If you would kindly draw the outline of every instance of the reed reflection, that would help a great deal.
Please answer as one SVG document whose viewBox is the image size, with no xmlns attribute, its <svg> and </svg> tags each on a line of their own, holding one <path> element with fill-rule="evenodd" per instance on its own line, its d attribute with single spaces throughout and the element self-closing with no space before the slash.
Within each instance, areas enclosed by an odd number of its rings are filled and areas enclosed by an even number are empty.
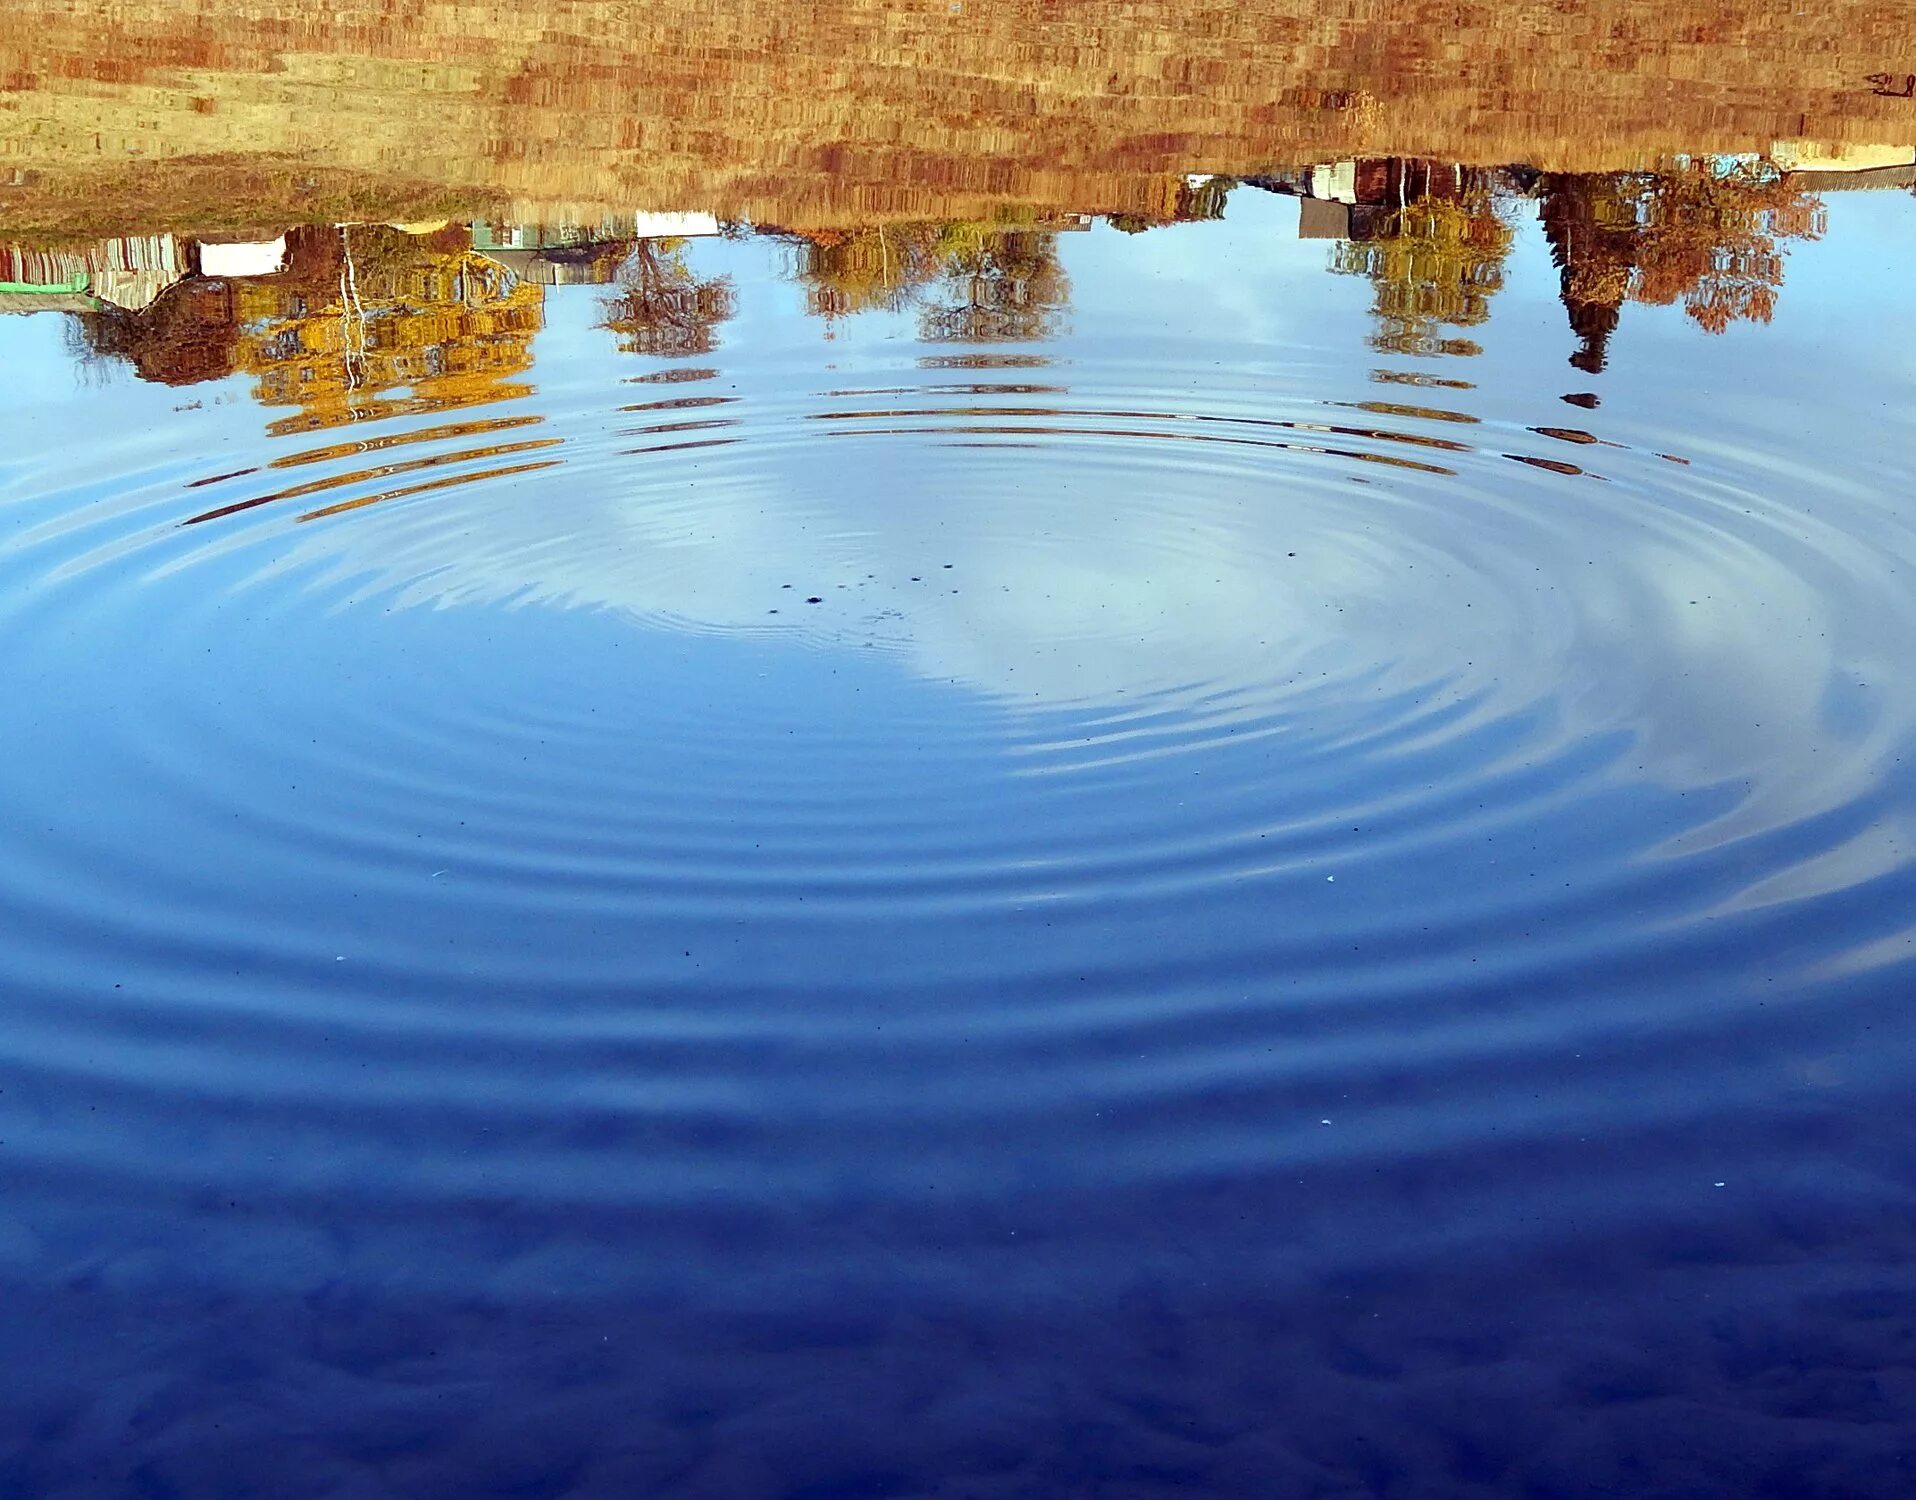
<svg viewBox="0 0 1916 1500">
<path fill-rule="evenodd" d="M 1282 164 L 1404 151 L 1486 165 L 1529 160 L 1552 172 L 1652 166 L 1664 152 L 1746 151 L 1789 134 L 1849 145 L 1903 138 L 1909 121 L 1907 20 L 1896 7 L 1858 0 L 1783 9 L 1742 0 L 1587 0 L 1570 20 L 1549 0 L 1437 13 L 1356 0 L 1259 0 L 1197 12 L 1168 0 L 904 6 L 828 3 L 796 10 L 657 0 L 639 29 L 615 0 L 542 0 L 482 13 L 455 0 L 330 11 L 240 0 L 214 8 L 203 0 L 15 0 L 0 45 L 10 127 L 0 147 L 0 213 L 72 235 L 134 221 L 200 228 L 280 215 L 387 220 L 440 216 L 463 196 L 463 217 L 522 216 L 529 203 L 717 209 L 722 217 L 810 230 L 889 220 L 987 219 L 1032 204 L 1152 216 L 1167 174 L 1196 169 L 1245 176 Z"/>
</svg>

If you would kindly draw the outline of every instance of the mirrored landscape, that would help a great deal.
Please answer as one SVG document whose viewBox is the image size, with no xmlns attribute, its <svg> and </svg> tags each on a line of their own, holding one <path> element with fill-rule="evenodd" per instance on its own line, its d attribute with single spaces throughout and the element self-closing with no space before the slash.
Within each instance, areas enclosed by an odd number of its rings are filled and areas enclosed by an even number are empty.
<svg viewBox="0 0 1916 1500">
<path fill-rule="evenodd" d="M 0 696 L 10 733 L 0 793 L 0 1496 L 287 1496 L 1886 1497 L 1907 1493 L 1916 1423 L 1916 1019 L 1916 591 L 1916 351 L 1907 286 L 1916 194 L 1916 50 L 1882 6 L 1250 7 L 534 3 L 510 14 L 439 0 L 356 11 L 24 0 L 0 45 Z"/>
</svg>

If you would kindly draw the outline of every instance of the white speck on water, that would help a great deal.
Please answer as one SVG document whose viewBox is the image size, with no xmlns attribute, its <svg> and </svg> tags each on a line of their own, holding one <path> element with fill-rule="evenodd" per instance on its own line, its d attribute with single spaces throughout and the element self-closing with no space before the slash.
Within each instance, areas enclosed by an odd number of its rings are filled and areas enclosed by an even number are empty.
<svg viewBox="0 0 1916 1500">
<path fill-rule="evenodd" d="M 1322 1126 L 1329 1126 L 1333 1123 L 1330 1119 L 1326 1118 L 1319 1121 Z"/>
<path fill-rule="evenodd" d="M 1334 876 L 1327 876 L 1326 878 L 1327 882 L 1334 882 L 1335 878 Z"/>
<path fill-rule="evenodd" d="M 1726 1186 L 1726 1183 L 1722 1181 L 1718 1181 L 1713 1184 L 1715 1188 L 1722 1188 Z"/>
</svg>

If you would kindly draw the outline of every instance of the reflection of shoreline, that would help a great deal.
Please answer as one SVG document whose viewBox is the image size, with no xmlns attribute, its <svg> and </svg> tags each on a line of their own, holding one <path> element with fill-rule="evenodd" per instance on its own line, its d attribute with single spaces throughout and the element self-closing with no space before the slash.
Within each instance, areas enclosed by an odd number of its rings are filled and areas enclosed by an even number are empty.
<svg viewBox="0 0 1916 1500">
<path fill-rule="evenodd" d="M 829 338 L 841 320 L 871 311 L 916 314 L 920 339 L 949 345 L 1040 344 L 1064 326 L 1071 290 L 1059 257 L 1059 237 L 1091 227 L 1088 216 L 1029 213 L 988 221 L 920 220 L 811 232 L 723 225 L 713 213 L 625 213 L 580 222 L 306 226 L 252 243 L 158 235 L 122 237 L 71 250 L 0 245 L 0 312 L 60 311 L 76 317 L 76 346 L 86 357 L 124 359 L 142 378 L 174 386 L 248 373 L 261 404 L 299 409 L 274 430 L 335 426 L 393 410 L 451 410 L 503 398 L 497 386 L 529 369 L 547 286 L 600 285 L 600 322 L 627 354 L 670 359 L 709 355 L 738 305 L 729 279 L 700 275 L 688 240 L 756 232 L 790 248 L 784 265 Z M 1234 194 L 1274 193 L 1299 200 L 1298 235 L 1328 243 L 1328 271 L 1367 278 L 1374 287 L 1375 349 L 1409 357 L 1473 356 L 1480 347 L 1467 331 L 1489 319 L 1519 214 L 1535 213 L 1556 261 L 1578 369 L 1597 374 L 1626 304 L 1676 305 L 1712 333 L 1740 321 L 1768 321 L 1782 287 L 1786 244 L 1823 233 L 1822 191 L 1916 184 L 1916 152 L 1878 153 L 1833 160 L 1778 148 L 1772 156 L 1699 159 L 1659 172 L 1564 174 L 1394 158 L 1351 159 L 1238 179 L 1206 174 L 1166 179 L 1152 212 L 1105 215 L 1109 227 L 1130 234 L 1227 217 Z"/>
</svg>

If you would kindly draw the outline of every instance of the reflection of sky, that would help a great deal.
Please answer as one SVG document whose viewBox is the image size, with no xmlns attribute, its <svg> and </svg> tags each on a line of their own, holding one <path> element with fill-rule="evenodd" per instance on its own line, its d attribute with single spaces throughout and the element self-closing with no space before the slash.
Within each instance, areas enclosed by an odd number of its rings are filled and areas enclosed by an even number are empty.
<svg viewBox="0 0 1916 1500">
<path fill-rule="evenodd" d="M 699 273 L 732 275 L 740 308 L 710 359 L 723 379 L 689 386 L 617 384 L 652 363 L 614 354 L 587 288 L 550 293 L 533 375 L 550 433 L 566 437 L 566 468 L 360 512 L 292 532 L 287 556 L 417 605 L 553 604 L 609 610 L 645 622 L 884 650 L 915 673 L 1023 704 L 1096 706 L 1155 693 L 1248 716 L 1275 711 L 1303 684 L 1363 683 L 1481 694 L 1489 711 L 1553 703 L 1569 735 L 1628 725 L 1645 774 L 1675 787 L 1747 781 L 1756 791 L 1724 833 L 1845 803 L 1908 741 L 1913 709 L 1895 674 L 1916 638 L 1906 584 L 1916 545 L 1894 499 L 1916 354 L 1883 317 L 1912 205 L 1901 194 L 1835 196 L 1826 241 L 1793 247 L 1775 324 L 1705 337 L 1675 308 L 1625 307 L 1606 374 L 1579 373 L 1542 234 L 1525 224 L 1474 359 L 1404 360 L 1368 350 L 1370 285 L 1324 272 L 1331 246 L 1295 239 L 1296 203 L 1239 188 L 1226 223 L 1060 236 L 1072 307 L 1043 371 L 921 371 L 915 313 L 841 319 L 829 344 L 783 273 L 787 252 L 766 242 L 699 241 L 687 253 Z M 1358 447 L 1457 466 L 1457 481 L 1233 445 L 1082 438 L 1045 457 L 989 437 L 982 449 L 866 434 L 828 443 L 806 413 L 930 404 L 924 397 L 828 398 L 825 391 L 979 379 L 1057 384 L 1067 395 L 977 398 L 983 402 L 1367 423 L 1461 440 L 1482 451 L 1457 456 L 1374 443 Z M 56 317 L 0 325 L 18 396 L 10 416 L 37 452 L 61 454 L 63 487 L 144 471 L 193 479 L 251 462 L 262 418 L 241 378 L 178 391 L 140 384 L 112 367 L 77 374 Z M 739 445 L 686 455 L 621 456 L 619 404 L 717 391 L 738 396 Z M 1477 415 L 1477 426 L 1364 417 L 1321 401 L 1408 401 Z M 1380 365 L 1472 381 L 1474 390 L 1423 390 L 1368 381 Z M 1501 451 L 1583 462 L 1609 484 L 1520 470 Z M 1627 448 L 1565 448 L 1524 430 L 1546 424 L 1589 428 Z M 1556 400 L 1573 389 L 1598 392 L 1602 409 L 1585 413 Z M 1254 430 L 1249 435 L 1352 447 L 1348 440 Z M 1031 425 L 1112 427 L 1113 420 L 1066 417 Z M 1212 430 L 1140 420 L 1141 432 Z"/>
</svg>

